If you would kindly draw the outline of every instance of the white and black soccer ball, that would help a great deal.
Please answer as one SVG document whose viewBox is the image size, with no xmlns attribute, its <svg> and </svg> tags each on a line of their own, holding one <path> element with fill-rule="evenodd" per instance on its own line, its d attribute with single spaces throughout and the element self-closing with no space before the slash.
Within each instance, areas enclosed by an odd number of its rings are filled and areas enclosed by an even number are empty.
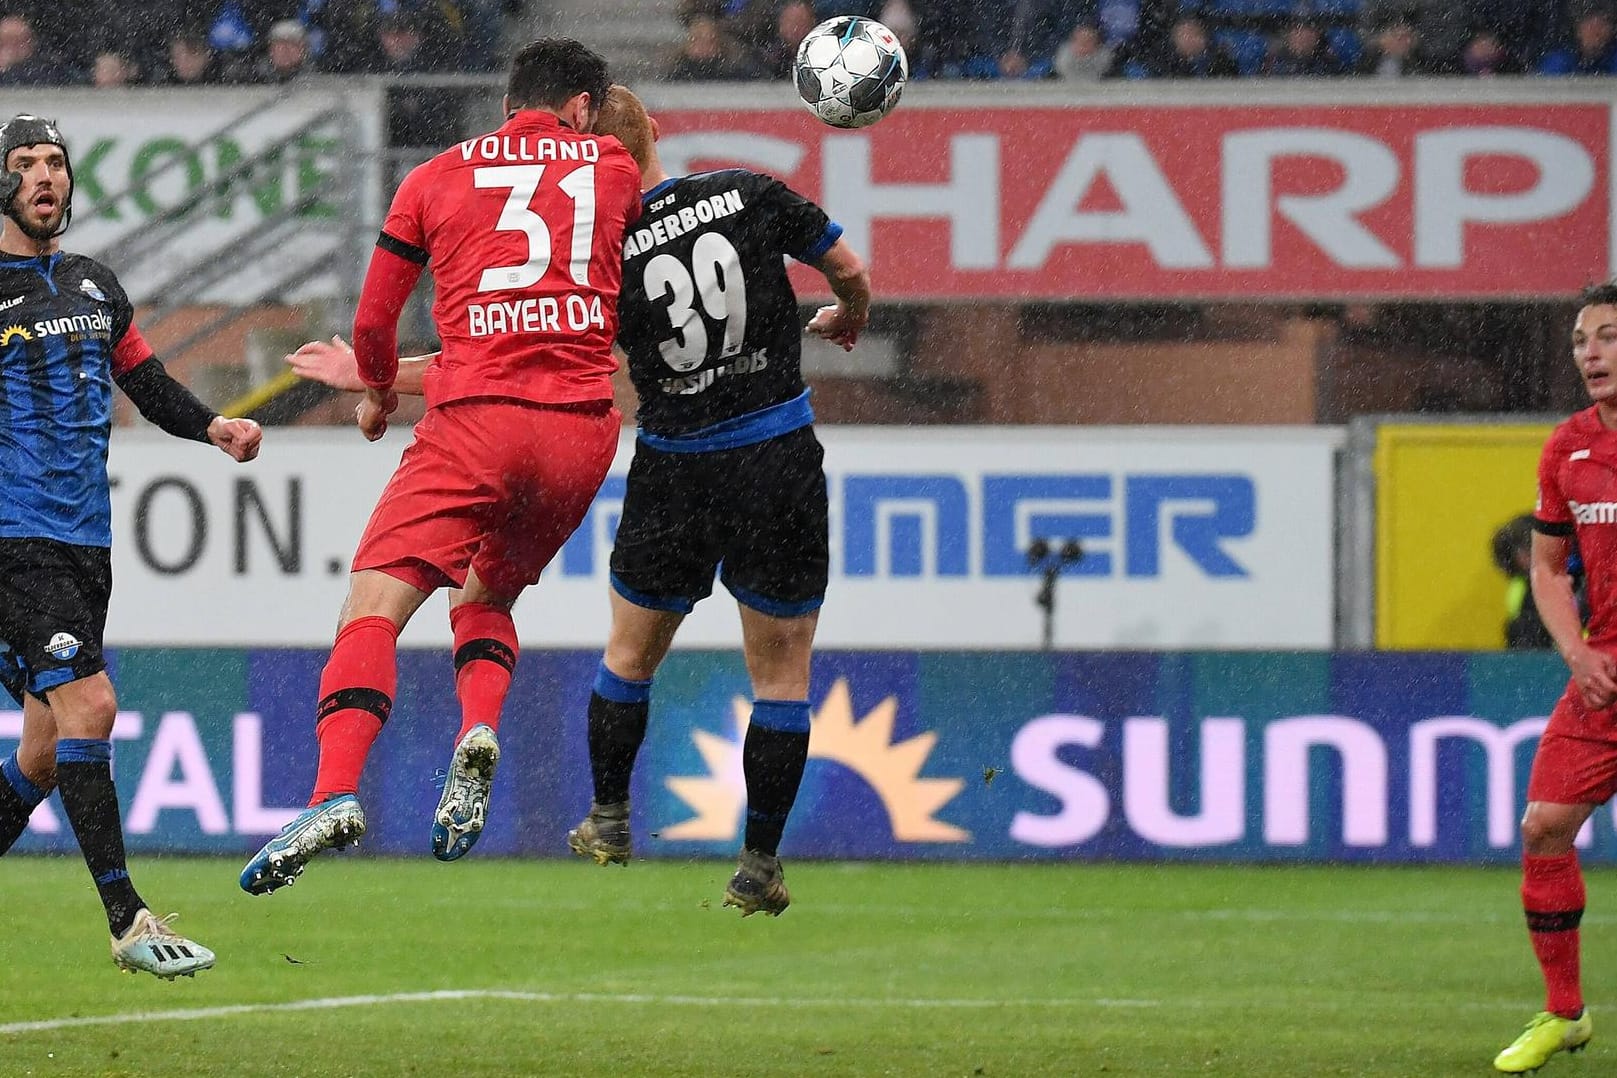
<svg viewBox="0 0 1617 1078">
<path fill-rule="evenodd" d="M 795 62 L 795 86 L 806 107 L 825 123 L 838 128 L 851 129 L 867 127 L 883 118 L 896 106 L 908 76 L 907 58 L 894 33 L 883 24 L 863 17 L 839 16 L 819 24 L 801 42 Z"/>
</svg>

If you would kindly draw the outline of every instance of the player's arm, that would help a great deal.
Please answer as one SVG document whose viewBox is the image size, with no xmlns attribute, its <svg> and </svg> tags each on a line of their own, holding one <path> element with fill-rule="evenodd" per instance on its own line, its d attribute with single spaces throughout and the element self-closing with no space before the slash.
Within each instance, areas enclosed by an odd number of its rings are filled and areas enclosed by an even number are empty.
<svg viewBox="0 0 1617 1078">
<path fill-rule="evenodd" d="M 838 303 L 820 309 L 807 326 L 807 332 L 827 339 L 849 351 L 868 322 L 871 291 L 869 276 L 862 259 L 844 239 L 842 227 L 829 219 L 823 209 L 776 179 L 759 174 L 753 177 L 753 201 L 764 208 L 774 235 L 782 250 L 801 262 L 813 266 L 825 276 Z"/>
<path fill-rule="evenodd" d="M 862 259 L 840 235 L 822 257 L 811 264 L 824 275 L 838 302 L 834 305 L 821 308 L 807 326 L 808 332 L 851 350 L 859 335 L 868 323 L 871 291 L 868 271 Z"/>
<path fill-rule="evenodd" d="M 214 445 L 238 461 L 248 461 L 257 457 L 262 437 L 260 425 L 251 419 L 222 417 L 204 404 L 186 387 L 171 376 L 131 321 L 114 346 L 111 368 L 114 380 L 143 416 L 170 435 Z"/>
<path fill-rule="evenodd" d="M 394 384 L 398 375 L 397 322 L 429 259 L 423 225 L 424 195 L 431 182 L 426 166 L 420 166 L 410 172 L 399 187 L 379 235 L 361 291 L 356 311 L 353 338 L 356 363 L 366 396 L 357 409 L 356 422 L 364 436 L 373 442 L 385 433 L 388 417 L 398 406 Z"/>
<path fill-rule="evenodd" d="M 342 391 L 361 392 L 367 388 L 360 376 L 354 349 L 339 334 L 328 341 L 309 341 L 285 358 L 294 372 L 302 377 Z M 392 390 L 403 395 L 418 396 L 423 394 L 423 377 L 428 367 L 439 356 L 436 352 L 414 357 L 399 357 Z"/>
<path fill-rule="evenodd" d="M 374 251 L 360 296 L 354 324 L 354 350 L 359 377 L 366 389 L 383 391 L 392 390 L 398 373 L 397 322 L 426 264 L 426 251 L 408 245 L 383 232 Z"/>
<path fill-rule="evenodd" d="M 1533 599 L 1542 621 L 1571 672 L 1573 680 L 1587 704 L 1597 710 L 1617 703 L 1617 659 L 1590 646 L 1585 640 L 1568 565 L 1573 540 L 1570 526 L 1539 520 L 1532 539 L 1530 577 Z"/>
</svg>

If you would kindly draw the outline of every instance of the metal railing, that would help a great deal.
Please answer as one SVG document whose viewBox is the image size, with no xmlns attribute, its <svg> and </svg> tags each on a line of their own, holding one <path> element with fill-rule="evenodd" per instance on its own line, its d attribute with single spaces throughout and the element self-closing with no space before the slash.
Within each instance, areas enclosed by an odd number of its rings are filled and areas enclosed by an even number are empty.
<svg viewBox="0 0 1617 1078">
<path fill-rule="evenodd" d="M 342 312 L 350 311 L 357 295 L 363 255 L 357 238 L 370 224 L 362 218 L 374 172 L 353 158 L 362 146 L 354 102 L 342 99 L 249 151 L 179 199 L 94 251 L 94 257 L 132 275 L 143 330 L 153 334 L 191 307 L 220 308 L 219 312 L 163 349 L 165 358 L 177 359 L 271 303 L 282 302 L 294 290 L 326 276 L 336 281 L 333 298 Z M 221 242 L 205 239 L 210 220 L 202 206 L 222 204 L 286 167 L 290 155 L 321 136 L 333 136 L 336 145 L 355 148 L 342 159 L 346 167 L 317 171 L 287 200 Z M 87 207 L 88 215 L 113 214 L 132 200 L 151 199 L 152 184 L 182 168 L 187 154 L 173 153 L 127 186 Z M 296 91 L 281 90 L 244 110 L 186 147 L 192 155 L 268 117 L 297 96 Z M 322 205 L 342 207 L 332 218 L 311 216 Z"/>
</svg>

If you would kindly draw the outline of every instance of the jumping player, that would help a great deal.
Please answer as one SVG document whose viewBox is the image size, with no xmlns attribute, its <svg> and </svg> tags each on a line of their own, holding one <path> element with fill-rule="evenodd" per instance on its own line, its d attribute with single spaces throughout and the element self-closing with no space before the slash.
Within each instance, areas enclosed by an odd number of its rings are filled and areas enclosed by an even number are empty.
<svg viewBox="0 0 1617 1078">
<path fill-rule="evenodd" d="M 571 39 L 541 39 L 523 47 L 512 63 L 502 128 L 452 147 L 408 174 L 394 198 L 369 268 L 355 320 L 356 360 L 367 392 L 355 419 L 367 439 L 380 438 L 397 403 L 396 321 L 424 266 L 430 262 L 437 291 L 433 317 L 443 350 L 423 376 L 428 409 L 360 540 L 333 650 L 322 676 L 317 716 L 319 767 L 309 808 L 259 851 L 240 874 L 243 889 L 261 895 L 293 881 L 319 851 L 358 839 L 366 825 L 355 791 L 367 754 L 393 707 L 397 634 L 434 589 L 449 587 L 462 726 L 432 831 L 432 853 L 446 862 L 466 854 L 481 833 L 499 750 L 495 731 L 518 649 L 510 608 L 581 521 L 613 458 L 620 422 L 610 387 L 624 231 L 638 213 L 639 169 L 617 140 L 587 135 L 608 87 L 606 64 L 598 55 Z"/>
<path fill-rule="evenodd" d="M 806 764 L 810 712 L 807 700 L 813 635 L 827 582 L 827 501 L 821 451 L 801 374 L 797 302 L 782 265 L 786 253 L 824 272 L 839 302 L 820 310 L 807 330 L 850 349 L 868 320 L 869 281 L 861 261 L 823 211 L 776 180 L 741 169 L 670 178 L 656 156 L 656 125 L 632 92 L 614 85 L 596 122 L 597 133 L 617 135 L 641 166 L 645 216 L 626 244 L 619 335 L 640 400 L 640 430 L 612 560 L 612 629 L 589 703 L 588 732 L 595 797 L 588 815 L 568 836 L 571 849 L 602 864 L 627 862 L 631 855 L 629 792 L 631 772 L 648 723 L 652 679 L 684 616 L 711 591 L 716 569 L 740 605 L 745 655 L 756 699 L 743 750 L 749 809 L 740 863 L 726 890 L 726 904 L 777 915 L 790 903 L 777 849 Z M 351 365 L 338 342 L 307 345 L 292 360 L 298 372 L 341 388 L 353 387 Z M 430 357 L 405 362 L 414 375 Z"/>
<path fill-rule="evenodd" d="M 114 963 L 129 972 L 145 971 L 167 979 L 212 967 L 212 951 L 179 935 L 148 909 L 129 876 L 110 758 L 116 699 L 103 659 L 102 640 L 111 588 L 111 514 L 107 463 L 115 383 L 155 425 L 174 436 L 213 444 L 240 462 L 256 457 L 262 433 L 255 421 L 220 417 L 169 376 L 133 322 L 133 308 L 112 270 L 85 256 L 60 252 L 60 238 L 70 223 L 74 180 L 66 143 L 53 122 L 22 114 L 0 126 L 0 296 L 0 393 L 6 420 L 0 424 L 0 471 L 6 491 L 0 509 L 0 681 L 24 709 L 19 748 L 0 763 L 0 855 L 15 844 L 35 808 L 55 787 L 106 911 Z"/>
<path fill-rule="evenodd" d="M 1584 1006 L 1580 981 L 1579 926 L 1585 907 L 1585 888 L 1574 844 L 1578 832 L 1594 810 L 1617 792 L 1617 515 L 1617 283 L 1606 283 L 1584 291 L 1572 334 L 1572 356 L 1593 404 L 1557 426 L 1541 454 L 1530 573 L 1534 603 L 1572 675 L 1535 752 L 1522 826 L 1524 878 L 1521 891 L 1529 933 L 1547 988 L 1546 1007 L 1493 1062 L 1498 1072 L 1517 1074 L 1537 1069 L 1558 1051 L 1581 1051 L 1593 1037 L 1592 1019 Z M 1583 556 L 1590 616 L 1586 639 L 1567 565 L 1575 541 Z"/>
</svg>

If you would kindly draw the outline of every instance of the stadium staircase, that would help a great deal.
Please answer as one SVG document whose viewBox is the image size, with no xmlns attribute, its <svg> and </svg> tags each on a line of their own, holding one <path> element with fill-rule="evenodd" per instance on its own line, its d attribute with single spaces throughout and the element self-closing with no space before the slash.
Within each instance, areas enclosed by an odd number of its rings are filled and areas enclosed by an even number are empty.
<svg viewBox="0 0 1617 1078">
<path fill-rule="evenodd" d="M 356 168 L 323 173 L 274 211 L 222 243 L 205 238 L 210 216 L 197 210 L 279 176 L 292 149 L 312 138 L 337 138 L 352 146 L 354 117 L 339 105 L 321 112 L 227 168 L 169 208 L 158 212 L 91 255 L 117 269 L 137 311 L 137 324 L 159 355 L 211 405 L 229 414 L 249 415 L 267 422 L 285 422 L 333 393 L 286 374 L 279 356 L 310 333 L 309 311 L 326 315 L 318 324 L 342 324 L 351 317 L 352 295 L 312 307 L 287 307 L 285 298 L 322 277 L 334 277 L 350 293 L 358 280 L 357 243 L 346 234 L 360 222 L 309 215 L 311 208 L 324 203 L 360 207 L 364 170 Z M 174 153 L 135 184 L 78 211 L 92 219 L 175 178 L 192 156 Z M 290 96 L 279 93 L 196 140 L 197 148 L 269 117 Z"/>
</svg>

